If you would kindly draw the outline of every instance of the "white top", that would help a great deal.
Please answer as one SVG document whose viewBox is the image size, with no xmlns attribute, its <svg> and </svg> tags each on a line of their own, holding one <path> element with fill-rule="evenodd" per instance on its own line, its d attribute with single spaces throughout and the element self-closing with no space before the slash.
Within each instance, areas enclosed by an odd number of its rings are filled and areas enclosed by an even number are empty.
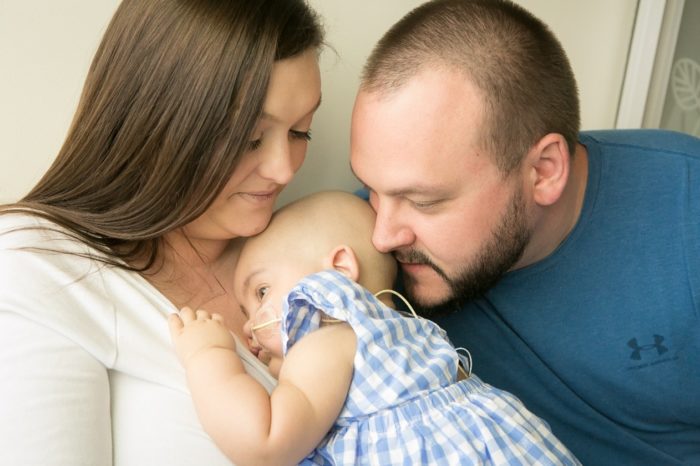
<svg viewBox="0 0 700 466">
<path fill-rule="evenodd" d="M 203 430 L 198 420 L 186 385 L 185 376 L 172 348 L 166 316 L 176 310 L 173 304 L 138 274 L 103 265 L 95 261 L 67 254 L 21 249 L 31 247 L 89 252 L 86 246 L 59 233 L 42 230 L 7 231 L 16 227 L 39 224 L 30 215 L 0 215 L 0 465 L 176 466 L 181 465 L 230 465 Z M 247 350 L 241 349 L 248 371 L 270 389 L 275 383 L 264 367 Z"/>
</svg>

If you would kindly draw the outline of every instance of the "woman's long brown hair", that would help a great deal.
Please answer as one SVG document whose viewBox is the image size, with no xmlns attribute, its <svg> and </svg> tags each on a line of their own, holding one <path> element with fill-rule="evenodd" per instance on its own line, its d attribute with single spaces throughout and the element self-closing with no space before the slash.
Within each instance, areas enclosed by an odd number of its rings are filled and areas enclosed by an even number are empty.
<svg viewBox="0 0 700 466">
<path fill-rule="evenodd" d="M 2 207 L 0 213 L 30 211 L 67 229 L 72 235 L 105 255 L 102 261 L 132 270 L 145 270 L 152 266 L 159 251 L 163 234 L 184 225 L 201 215 L 223 188 L 235 168 L 237 156 L 247 150 L 251 134 L 260 115 L 274 61 L 294 56 L 322 44 L 323 32 L 316 15 L 303 0 L 123 0 L 112 19 L 92 63 L 71 127 L 57 158 L 38 183 L 19 202 Z"/>
</svg>

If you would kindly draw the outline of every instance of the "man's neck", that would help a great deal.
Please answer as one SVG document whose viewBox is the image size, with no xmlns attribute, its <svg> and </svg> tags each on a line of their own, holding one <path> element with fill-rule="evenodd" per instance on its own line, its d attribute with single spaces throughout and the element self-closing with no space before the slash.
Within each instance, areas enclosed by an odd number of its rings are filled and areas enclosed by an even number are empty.
<svg viewBox="0 0 700 466">
<path fill-rule="evenodd" d="M 542 208 L 542 214 L 535 225 L 531 240 L 523 256 L 514 269 L 525 267 L 546 258 L 556 250 L 566 239 L 578 222 L 583 206 L 588 176 L 588 155 L 585 147 L 577 142 L 576 151 L 571 160 L 569 177 L 560 198 L 552 205 Z"/>
</svg>

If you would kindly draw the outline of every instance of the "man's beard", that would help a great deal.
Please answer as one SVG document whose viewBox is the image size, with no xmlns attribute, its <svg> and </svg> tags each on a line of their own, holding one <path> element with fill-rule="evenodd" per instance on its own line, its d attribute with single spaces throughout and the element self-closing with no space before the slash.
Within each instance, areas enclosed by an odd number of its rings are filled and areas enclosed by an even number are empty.
<svg viewBox="0 0 700 466">
<path fill-rule="evenodd" d="M 423 252 L 414 249 L 395 254 L 403 261 L 428 265 L 446 282 L 450 290 L 449 294 L 441 300 L 432 303 L 423 301 L 411 293 L 414 283 L 412 276 L 403 275 L 406 294 L 414 305 L 418 313 L 427 317 L 433 317 L 457 310 L 465 303 L 481 296 L 496 284 L 505 273 L 513 267 L 521 257 L 530 239 L 532 231 L 527 224 L 522 193 L 519 189 L 512 197 L 509 207 L 484 247 L 471 264 L 462 264 L 456 277 L 450 277 L 427 256 Z"/>
</svg>

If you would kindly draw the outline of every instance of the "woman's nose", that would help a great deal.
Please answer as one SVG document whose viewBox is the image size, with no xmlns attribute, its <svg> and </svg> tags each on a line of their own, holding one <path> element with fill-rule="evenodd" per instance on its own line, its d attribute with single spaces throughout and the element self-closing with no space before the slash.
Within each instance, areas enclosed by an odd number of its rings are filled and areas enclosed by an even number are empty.
<svg viewBox="0 0 700 466">
<path fill-rule="evenodd" d="M 279 142 L 270 146 L 265 153 L 259 168 L 259 172 L 262 177 L 271 180 L 280 185 L 285 185 L 290 182 L 304 160 L 306 148 L 297 147 L 288 140 L 283 142 Z"/>
</svg>

